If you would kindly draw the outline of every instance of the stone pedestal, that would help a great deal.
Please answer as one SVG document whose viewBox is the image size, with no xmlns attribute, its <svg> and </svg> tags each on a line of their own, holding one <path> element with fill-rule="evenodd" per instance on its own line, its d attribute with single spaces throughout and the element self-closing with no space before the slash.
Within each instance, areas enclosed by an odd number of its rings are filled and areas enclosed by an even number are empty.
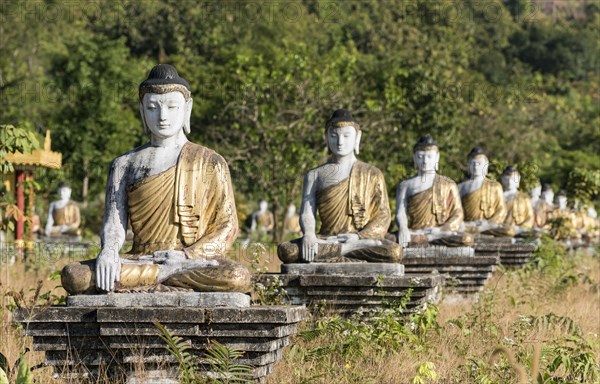
<svg viewBox="0 0 600 384">
<path fill-rule="evenodd" d="M 271 372 L 275 363 L 282 358 L 283 349 L 288 345 L 290 336 L 296 332 L 297 324 L 307 316 L 303 306 L 249 306 L 249 299 L 247 295 L 236 293 L 187 293 L 119 294 L 88 296 L 74 296 L 69 299 L 70 306 L 55 306 L 43 309 L 31 310 L 20 309 L 14 312 L 14 321 L 23 324 L 25 334 L 33 337 L 34 349 L 46 352 L 46 365 L 54 366 L 56 377 L 77 379 L 107 375 L 113 378 L 114 382 L 143 383 L 150 382 L 163 383 L 176 382 L 178 364 L 174 357 L 167 351 L 165 342 L 158 337 L 160 333 L 153 323 L 158 321 L 174 335 L 180 337 L 191 346 L 190 353 L 197 356 L 201 367 L 211 374 L 210 367 L 202 358 L 209 345 L 209 339 L 243 352 L 243 356 L 235 363 L 252 365 L 252 376 L 260 382 Z"/>
<path fill-rule="evenodd" d="M 498 256 L 502 265 L 506 267 L 519 267 L 527 263 L 531 258 L 535 249 L 535 245 L 527 243 L 518 243 L 514 238 L 497 238 L 490 236 L 481 235 L 475 238 L 475 254 L 478 256 Z"/>
<path fill-rule="evenodd" d="M 462 298 L 469 298 L 476 299 L 477 295 L 483 288 L 499 261 L 498 256 L 474 256 L 474 250 L 470 247 L 454 247 L 431 246 L 433 247 L 406 248 L 404 261 L 406 273 L 430 273 L 435 271 L 445 276 L 444 301 L 451 301 Z"/>
<path fill-rule="evenodd" d="M 270 280 L 278 278 L 287 293 L 287 299 L 290 304 L 305 304 L 311 311 L 328 314 L 338 314 L 343 316 L 364 315 L 391 306 L 398 307 L 400 300 L 406 298 L 406 314 L 419 310 L 426 302 L 434 302 L 439 299 L 441 285 L 444 279 L 439 274 L 415 275 L 403 275 L 404 268 L 401 264 L 383 263 L 315 263 L 311 264 L 294 264 L 282 265 L 282 274 L 268 274 L 261 277 L 266 285 Z"/>
</svg>

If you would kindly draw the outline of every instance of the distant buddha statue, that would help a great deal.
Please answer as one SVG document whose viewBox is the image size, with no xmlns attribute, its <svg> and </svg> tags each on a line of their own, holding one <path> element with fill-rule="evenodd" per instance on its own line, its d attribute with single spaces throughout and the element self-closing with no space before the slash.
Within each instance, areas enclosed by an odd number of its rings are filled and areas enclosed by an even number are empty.
<svg viewBox="0 0 600 384">
<path fill-rule="evenodd" d="M 149 142 L 118 157 L 111 164 L 107 187 L 105 212 L 101 235 L 101 249 L 97 259 L 68 265 L 62 270 L 62 286 L 71 294 L 113 291 L 116 287 L 120 291 L 137 290 L 160 291 L 164 290 L 229 291 L 248 292 L 250 282 L 250 274 L 246 267 L 225 257 L 226 252 L 236 238 L 238 226 L 234 196 L 227 164 L 221 156 L 212 150 L 188 141 L 192 101 L 189 83 L 179 76 L 174 67 L 163 63 L 154 67 L 139 88 L 140 113 L 145 130 L 150 136 Z M 128 254 L 120 255 L 119 251 L 125 240 L 128 220 L 132 223 L 133 245 Z"/>
<path fill-rule="evenodd" d="M 396 198 L 396 218 L 399 230 L 398 235 L 398 241 L 404 248 L 410 244 L 423 244 L 427 243 L 450 246 L 473 245 L 473 236 L 458 231 L 463 223 L 463 211 L 456 183 L 448 177 L 437 174 L 437 170 L 440 156 L 439 148 L 431 136 L 427 135 L 421 138 L 414 147 L 413 156 L 414 163 L 417 170 L 417 175 L 401 182 L 397 187 Z"/>
<path fill-rule="evenodd" d="M 575 225 L 575 221 L 576 219 L 573 212 L 567 206 L 568 201 L 566 193 L 564 190 L 560 190 L 555 197 L 555 209 L 550 212 L 549 216 L 549 220 L 554 221 L 551 231 L 551 235 L 557 240 L 565 240 L 578 237 Z M 561 225 L 557 225 L 556 221 Z"/>
<path fill-rule="evenodd" d="M 519 191 L 520 181 L 521 177 L 518 169 L 513 166 L 509 166 L 504 169 L 501 179 L 504 190 L 504 201 L 506 209 L 506 213 L 504 225 L 514 228 L 515 234 L 519 234 L 532 230 L 534 222 L 534 214 L 530 196 L 525 193 Z"/>
<path fill-rule="evenodd" d="M 533 208 L 534 216 L 534 224 L 533 226 L 535 230 L 547 229 L 547 224 L 548 214 L 552 208 L 542 197 L 542 187 L 538 179 L 534 185 L 530 192 L 531 198 L 531 203 Z"/>
<path fill-rule="evenodd" d="M 514 236 L 514 231 L 510 228 L 503 225 L 506 213 L 502 185 L 494 180 L 487 178 L 489 162 L 487 155 L 481 147 L 474 147 L 467 156 L 467 162 L 469 173 L 469 179 L 460 183 L 458 187 L 460 192 L 465 218 L 464 229 L 470 232 L 490 234 L 496 236 Z"/>
<path fill-rule="evenodd" d="M 296 212 L 296 207 L 293 203 L 288 206 L 288 209 L 284 220 L 283 229 L 284 236 L 288 235 L 292 235 L 296 236 L 301 235 L 301 229 L 299 220 L 299 216 Z"/>
<path fill-rule="evenodd" d="M 272 232 L 274 227 L 274 220 L 273 213 L 268 210 L 268 205 L 267 201 L 263 200 L 259 202 L 259 210 L 252 214 L 251 230 L 253 233 L 256 232 L 260 235 Z"/>
<path fill-rule="evenodd" d="M 326 141 L 332 156 L 327 162 L 305 174 L 300 219 L 303 234 L 302 238 L 280 244 L 278 248 L 278 256 L 284 263 L 305 262 L 327 262 L 360 260 L 371 262 L 399 262 L 402 256 L 402 251 L 399 245 L 384 238 L 390 223 L 390 211 L 384 177 L 380 170 L 355 158 L 358 153 L 362 133 L 359 124 L 347 110 L 340 109 L 334 112 L 326 125 Z M 320 232 L 316 232 L 317 212 L 321 221 Z"/>
<path fill-rule="evenodd" d="M 78 205 L 70 199 L 72 191 L 66 182 L 62 182 L 58 187 L 57 192 L 60 199 L 49 204 L 47 223 L 45 228 L 45 232 L 48 237 L 64 236 L 76 238 L 80 235 L 80 225 L 81 221 L 80 216 L 80 210 Z"/>
</svg>

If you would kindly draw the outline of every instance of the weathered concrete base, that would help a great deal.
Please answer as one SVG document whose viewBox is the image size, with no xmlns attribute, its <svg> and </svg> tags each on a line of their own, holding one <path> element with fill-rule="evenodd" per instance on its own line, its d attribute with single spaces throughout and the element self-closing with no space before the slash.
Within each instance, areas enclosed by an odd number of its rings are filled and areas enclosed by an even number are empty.
<svg viewBox="0 0 600 384">
<path fill-rule="evenodd" d="M 406 297 L 406 315 L 420 309 L 428 302 L 437 302 L 440 296 L 444 278 L 438 274 L 393 276 L 377 274 L 350 275 L 346 276 L 319 274 L 301 275 L 281 274 L 271 274 L 261 276 L 263 283 L 268 284 L 270 280 L 278 278 L 287 293 L 287 299 L 290 304 L 305 304 L 313 313 L 336 314 L 344 316 L 363 315 L 392 306 L 398 309 L 399 301 Z"/>
<path fill-rule="evenodd" d="M 344 276 L 367 275 L 404 276 L 404 265 L 395 263 L 296 263 L 294 264 L 281 264 L 281 274 L 300 275 L 312 275 L 316 274 L 325 275 L 337 275 Z"/>
<path fill-rule="evenodd" d="M 473 256 L 473 249 L 469 247 L 459 247 L 454 253 L 450 247 L 439 247 L 406 248 L 405 254 L 411 254 L 419 256 L 410 256 L 403 259 L 405 266 L 405 270 L 407 274 L 416 273 L 424 274 L 436 271 L 445 277 L 444 301 L 451 301 L 457 298 L 450 298 L 451 295 L 471 299 L 476 296 L 482 289 L 494 270 L 499 261 L 498 256 Z M 457 256 L 448 256 L 453 253 Z"/>
<path fill-rule="evenodd" d="M 212 292 L 208 293 L 194 292 L 158 292 L 156 293 L 111 293 L 103 295 L 73 295 L 67 297 L 67 305 L 71 307 L 182 307 L 234 307 L 238 308 L 250 306 L 250 296 L 242 293 L 232 292 Z"/>
<path fill-rule="evenodd" d="M 535 249 L 535 245 L 530 243 L 518 243 L 512 238 L 497 238 L 480 235 L 481 236 L 475 238 L 475 243 L 474 247 L 476 256 L 498 256 L 502 265 L 506 267 L 520 267 L 527 263 L 531 258 Z"/>
<path fill-rule="evenodd" d="M 215 341 L 243 352 L 243 356 L 235 362 L 253 366 L 252 376 L 260 382 L 272 371 L 275 363 L 282 358 L 283 350 L 288 344 L 290 336 L 296 332 L 297 324 L 306 317 L 306 309 L 302 306 L 263 306 L 239 308 L 223 307 L 202 308 L 194 307 L 112 307 L 55 306 L 44 309 L 32 310 L 19 309 L 14 312 L 14 321 L 23 324 L 24 334 L 33 337 L 34 350 L 45 351 L 47 365 L 54 367 L 56 376 L 77 381 L 85 377 L 92 378 L 106 374 L 116 382 L 140 383 L 145 377 L 150 382 L 169 383 L 171 379 L 176 378 L 178 364 L 174 357 L 167 351 L 165 342 L 158 337 L 160 333 L 153 323 L 158 322 L 165 326 L 174 336 L 179 336 L 192 347 L 188 351 L 197 357 L 201 368 L 211 375 L 210 366 L 202 357 L 210 345 L 208 341 Z"/>
<path fill-rule="evenodd" d="M 427 246 L 423 247 L 409 247 L 404 249 L 404 258 L 419 257 L 474 257 L 474 249 L 471 247 L 457 247 L 435 246 Z"/>
</svg>

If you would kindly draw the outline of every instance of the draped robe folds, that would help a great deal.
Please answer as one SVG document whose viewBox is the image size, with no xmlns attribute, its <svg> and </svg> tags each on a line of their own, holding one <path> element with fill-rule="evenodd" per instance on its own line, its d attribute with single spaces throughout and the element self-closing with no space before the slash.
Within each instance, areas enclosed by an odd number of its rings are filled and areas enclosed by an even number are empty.
<svg viewBox="0 0 600 384">
<path fill-rule="evenodd" d="M 401 249 L 397 243 L 384 239 L 386 233 L 390 223 L 390 209 L 384 177 L 380 170 L 366 163 L 356 161 L 353 166 L 349 177 L 334 185 L 316 191 L 317 210 L 321 221 L 319 236 L 323 238 L 340 234 L 355 233 L 361 239 L 379 240 L 381 245 L 369 247 L 354 251 L 342 258 L 340 252 L 340 244 L 329 245 L 319 244 L 318 261 L 324 261 L 328 258 L 337 261 L 341 259 L 357 259 L 375 262 L 395 262 L 401 258 Z M 301 243 L 301 238 L 280 245 L 277 250 L 283 262 L 295 262 L 299 256 L 298 247 Z"/>
<path fill-rule="evenodd" d="M 227 166 L 223 158 L 210 149 L 188 142 L 183 147 L 176 166 L 156 175 L 149 176 L 130 185 L 127 191 L 128 214 L 134 235 L 133 246 L 130 252 L 122 257 L 133 260 L 121 265 L 120 289 L 128 289 L 156 285 L 160 266 L 156 264 L 138 263 L 133 261 L 144 255 L 152 255 L 156 250 L 182 250 L 189 259 L 217 259 L 219 265 L 186 270 L 170 277 L 160 285 L 162 290 L 170 290 L 164 286 L 203 291 L 248 291 L 249 273 L 245 267 L 223 257 L 237 235 L 238 225 L 232 186 Z M 69 293 L 80 293 L 92 288 L 69 280 L 63 271 L 63 285 L 74 288 Z M 95 283 L 93 260 L 79 264 L 90 268 L 90 272 L 83 271 L 81 267 L 75 266 L 71 269 L 80 274 L 92 274 L 86 278 Z"/>
<path fill-rule="evenodd" d="M 504 223 L 506 225 L 516 225 L 521 227 L 524 229 L 532 229 L 534 222 L 534 215 L 530 197 L 526 194 L 521 192 L 517 192 L 517 195 L 511 200 L 505 202 L 506 211 L 506 215 Z"/>
<path fill-rule="evenodd" d="M 505 217 L 506 211 L 504 203 L 503 192 L 502 186 L 497 181 L 485 178 L 480 188 L 462 197 L 462 204 L 464 212 L 464 221 L 488 220 L 489 222 L 499 224 L 503 222 Z"/>
<path fill-rule="evenodd" d="M 416 230 L 435 227 L 439 227 L 445 231 L 457 231 L 461 226 L 463 219 L 463 213 L 457 187 L 455 183 L 450 179 L 440 175 L 436 175 L 432 187 L 428 189 L 415 194 L 410 197 L 408 202 L 407 213 L 410 229 Z"/>
<path fill-rule="evenodd" d="M 80 217 L 80 210 L 78 206 L 70 200 L 63 208 L 55 208 L 52 213 L 54 224 L 52 225 L 56 226 L 67 225 L 69 229 L 61 234 L 68 235 L 79 235 Z M 60 235 L 60 232 L 56 233 Z"/>
<path fill-rule="evenodd" d="M 426 190 L 416 193 L 408 198 L 407 212 L 408 224 L 409 228 L 413 230 L 419 230 L 437 227 L 444 231 L 457 232 L 463 221 L 463 212 L 457 186 L 454 181 L 446 177 L 436 174 L 432 187 Z M 467 234 L 457 233 L 457 234 L 434 240 L 430 243 L 449 246 L 472 245 L 473 241 L 473 237 Z"/>
</svg>

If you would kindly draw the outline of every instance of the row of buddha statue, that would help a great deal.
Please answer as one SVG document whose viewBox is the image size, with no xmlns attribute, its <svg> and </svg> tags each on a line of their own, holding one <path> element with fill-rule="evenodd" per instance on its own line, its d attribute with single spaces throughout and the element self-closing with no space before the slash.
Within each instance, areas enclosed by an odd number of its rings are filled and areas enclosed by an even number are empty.
<svg viewBox="0 0 600 384">
<path fill-rule="evenodd" d="M 69 264 L 62 271 L 62 286 L 71 294 L 119 291 L 163 291 L 178 290 L 247 292 L 250 288 L 250 273 L 245 266 L 226 257 L 226 253 L 238 235 L 238 222 L 231 179 L 226 161 L 213 150 L 188 141 L 192 101 L 189 83 L 170 65 L 162 64 L 154 67 L 139 87 L 140 112 L 144 129 L 150 136 L 149 142 L 118 157 L 112 162 L 108 179 L 100 252 L 96 259 Z M 303 237 L 278 245 L 278 254 L 283 263 L 352 261 L 385 262 L 400 262 L 404 247 L 415 244 L 472 245 L 477 233 L 510 236 L 530 230 L 541 218 L 537 219 L 530 198 L 518 191 L 519 173 L 514 167 L 507 168 L 502 177 L 505 189 L 497 182 L 486 177 L 488 158 L 481 148 L 475 148 L 468 156 L 470 179 L 458 185 L 449 178 L 436 173 L 440 158 L 439 147 L 431 136 L 424 136 L 414 145 L 413 158 L 418 175 L 399 183 L 396 194 L 396 217 L 398 233 L 388 234 L 391 214 L 385 180 L 380 170 L 357 159 L 362 135 L 361 127 L 348 110 L 336 110 L 325 125 L 326 142 L 332 155 L 327 162 L 311 170 L 305 175 L 299 219 Z M 133 247 L 127 254 L 120 254 L 129 221 L 133 232 Z M 256 226 L 263 225 L 261 215 L 255 215 Z M 267 202 L 258 211 L 265 214 Z M 317 233 L 317 215 L 322 223 Z"/>
</svg>

